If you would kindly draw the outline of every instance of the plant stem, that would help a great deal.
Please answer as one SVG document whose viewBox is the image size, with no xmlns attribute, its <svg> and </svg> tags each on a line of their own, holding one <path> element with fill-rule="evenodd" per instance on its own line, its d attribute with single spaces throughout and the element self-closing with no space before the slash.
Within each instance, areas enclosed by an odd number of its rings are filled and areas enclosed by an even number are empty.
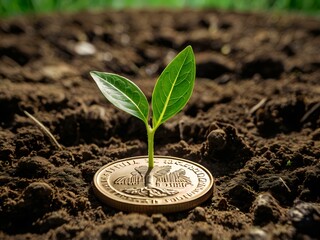
<svg viewBox="0 0 320 240">
<path fill-rule="evenodd" d="M 147 127 L 148 143 L 148 166 L 150 169 L 154 167 L 154 141 L 155 129 L 151 128 L 148 124 Z"/>
</svg>

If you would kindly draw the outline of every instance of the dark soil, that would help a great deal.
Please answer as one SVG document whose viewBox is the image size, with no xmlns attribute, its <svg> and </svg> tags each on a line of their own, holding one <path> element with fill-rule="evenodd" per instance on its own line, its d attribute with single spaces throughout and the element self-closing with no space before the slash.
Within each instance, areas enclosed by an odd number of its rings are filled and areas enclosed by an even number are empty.
<svg viewBox="0 0 320 240">
<path fill-rule="evenodd" d="M 320 239 L 320 20 L 299 16 L 283 16 L 276 14 L 245 14 L 209 11 L 123 11 L 119 12 L 66 14 L 1 20 L 0 33 L 0 239 L 296 239 Z M 207 167 L 215 178 L 216 187 L 212 198 L 196 208 L 176 214 L 156 214 L 150 215 L 120 212 L 101 203 L 93 194 L 91 184 L 94 173 L 102 166 L 117 159 L 146 154 L 147 149 L 145 128 L 141 121 L 116 109 L 106 101 L 88 74 L 90 70 L 115 72 L 134 80 L 150 98 L 157 76 L 174 56 L 188 44 L 194 47 L 197 64 L 197 76 L 194 94 L 185 109 L 158 129 L 156 136 L 156 154 L 175 156 L 191 160 Z M 32 114 L 48 128 L 64 149 L 59 151 L 22 110 Z"/>
</svg>

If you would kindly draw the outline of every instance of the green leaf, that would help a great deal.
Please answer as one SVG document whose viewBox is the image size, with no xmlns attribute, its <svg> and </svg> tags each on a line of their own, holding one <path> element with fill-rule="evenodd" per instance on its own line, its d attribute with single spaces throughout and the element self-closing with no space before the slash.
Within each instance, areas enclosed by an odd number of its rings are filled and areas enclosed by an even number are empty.
<svg viewBox="0 0 320 240">
<path fill-rule="evenodd" d="M 148 117 L 149 109 L 148 102 L 146 97 L 137 85 L 128 79 L 123 77 L 116 74 L 93 71 L 89 73 L 95 81 L 103 95 L 113 104 L 120 109 L 140 119 L 147 124 L 148 122 Z"/>
<path fill-rule="evenodd" d="M 195 58 L 191 46 L 188 46 L 174 58 L 170 64 L 166 67 L 158 79 L 152 94 L 153 125 L 154 130 L 155 129 L 164 122 L 176 114 L 185 106 L 192 94 L 193 89 L 195 80 Z"/>
</svg>

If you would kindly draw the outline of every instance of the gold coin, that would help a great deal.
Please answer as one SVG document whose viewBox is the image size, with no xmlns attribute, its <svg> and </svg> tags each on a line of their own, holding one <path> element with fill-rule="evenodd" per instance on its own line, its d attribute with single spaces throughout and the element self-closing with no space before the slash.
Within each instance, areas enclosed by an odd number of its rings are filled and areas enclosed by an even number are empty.
<svg viewBox="0 0 320 240">
<path fill-rule="evenodd" d="M 213 178 L 210 172 L 202 166 L 193 162 L 183 159 L 172 157 L 154 156 L 154 168 L 148 169 L 148 156 L 141 157 L 135 157 L 119 160 L 106 165 L 99 169 L 95 175 L 93 185 L 94 192 L 99 199 L 110 206 L 123 211 L 132 212 L 155 213 L 165 213 L 182 211 L 193 208 L 208 199 L 213 194 Z"/>
<path fill-rule="evenodd" d="M 198 205 L 208 199 L 213 193 L 213 178 L 210 172 L 202 166 L 193 162 L 183 159 L 172 157 L 154 156 L 154 168 L 148 170 L 148 156 L 135 157 L 119 160 L 106 165 L 99 169 L 95 175 L 93 185 L 94 192 L 99 199 L 108 205 L 117 209 L 128 212 L 159 213 L 163 213 L 176 212 L 190 209 Z"/>
</svg>

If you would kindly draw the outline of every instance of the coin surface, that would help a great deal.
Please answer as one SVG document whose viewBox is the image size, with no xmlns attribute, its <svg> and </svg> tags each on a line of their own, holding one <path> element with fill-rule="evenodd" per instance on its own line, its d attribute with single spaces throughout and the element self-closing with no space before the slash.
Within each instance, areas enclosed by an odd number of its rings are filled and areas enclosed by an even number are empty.
<svg viewBox="0 0 320 240">
<path fill-rule="evenodd" d="M 148 157 L 145 156 L 122 159 L 111 163 L 104 166 L 97 171 L 94 177 L 93 186 L 94 192 L 99 199 L 108 205 L 123 211 L 132 212 L 155 213 L 165 213 L 182 211 L 193 208 L 208 199 L 213 193 L 213 178 L 210 172 L 202 166 L 193 162 L 183 159 L 172 157 L 154 156 L 154 168 L 148 170 Z"/>
</svg>

